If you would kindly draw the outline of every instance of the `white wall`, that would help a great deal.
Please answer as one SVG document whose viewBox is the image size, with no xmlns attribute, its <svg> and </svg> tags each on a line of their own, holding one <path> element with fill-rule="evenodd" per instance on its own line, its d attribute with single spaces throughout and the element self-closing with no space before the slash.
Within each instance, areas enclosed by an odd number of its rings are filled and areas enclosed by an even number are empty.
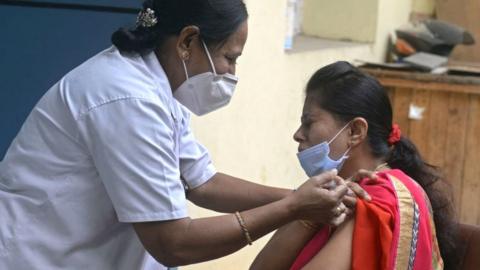
<svg viewBox="0 0 480 270">
<path fill-rule="evenodd" d="M 329 0 L 304 0 L 303 21 L 303 32 L 308 35 L 318 36 L 318 37 L 334 39 L 344 39 L 352 41 L 365 42 L 374 42 L 376 35 L 378 14 L 379 0 L 337 0 L 333 1 Z"/>
<path fill-rule="evenodd" d="M 416 13 L 427 15 L 433 15 L 435 12 L 435 0 L 413 0 L 413 2 L 412 11 Z"/>
<path fill-rule="evenodd" d="M 396 27 L 407 22 L 411 7 L 411 0 L 380 0 L 376 43 L 369 45 L 359 45 L 294 53 L 285 53 L 283 49 L 285 22 L 285 14 L 286 0 L 246 0 L 250 14 L 249 25 L 249 37 L 243 56 L 239 59 L 238 70 L 240 82 L 231 104 L 226 108 L 200 118 L 194 118 L 192 127 L 198 139 L 209 149 L 218 170 L 235 176 L 269 185 L 291 188 L 297 186 L 306 178 L 299 165 L 295 155 L 297 146 L 291 137 L 298 126 L 303 102 L 303 89 L 310 75 L 320 67 L 338 60 L 368 59 L 382 61 L 384 56 L 387 35 Z M 192 266 L 184 267 L 180 269 L 246 269 L 267 240 L 267 236 L 252 245 L 225 258 Z M 217 214 L 191 206 L 192 218 Z"/>
</svg>

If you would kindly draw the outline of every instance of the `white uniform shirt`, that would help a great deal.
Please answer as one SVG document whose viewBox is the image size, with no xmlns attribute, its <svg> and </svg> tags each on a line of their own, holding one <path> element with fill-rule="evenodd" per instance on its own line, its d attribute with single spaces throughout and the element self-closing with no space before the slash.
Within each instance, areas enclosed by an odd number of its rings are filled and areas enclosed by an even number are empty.
<svg viewBox="0 0 480 270">
<path fill-rule="evenodd" d="M 140 269 L 152 263 L 130 223 L 185 218 L 187 213 L 184 184 L 193 189 L 207 181 L 216 173 L 207 150 L 195 140 L 189 127 L 189 112 L 175 100 L 165 74 L 154 53 L 142 56 L 137 54 L 121 54 L 114 46 L 90 59 L 69 73 L 48 91 L 34 108 L 0 164 L 0 269 L 103 269 Z"/>
</svg>

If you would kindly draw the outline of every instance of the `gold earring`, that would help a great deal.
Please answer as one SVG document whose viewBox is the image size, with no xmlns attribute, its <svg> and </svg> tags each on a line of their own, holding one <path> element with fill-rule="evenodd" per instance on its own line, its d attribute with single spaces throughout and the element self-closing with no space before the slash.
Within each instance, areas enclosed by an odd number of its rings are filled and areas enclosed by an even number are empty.
<svg viewBox="0 0 480 270">
<path fill-rule="evenodd" d="M 190 56 L 189 52 L 185 51 L 182 53 L 182 59 L 184 60 L 188 60 L 188 59 Z"/>
</svg>

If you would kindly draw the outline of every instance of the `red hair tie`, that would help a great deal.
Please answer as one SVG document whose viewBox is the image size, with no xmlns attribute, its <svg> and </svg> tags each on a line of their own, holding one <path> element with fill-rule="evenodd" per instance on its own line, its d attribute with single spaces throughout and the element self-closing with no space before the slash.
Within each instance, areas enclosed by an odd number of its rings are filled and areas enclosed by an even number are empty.
<svg viewBox="0 0 480 270">
<path fill-rule="evenodd" d="M 388 139 L 388 143 L 391 145 L 393 145 L 400 141 L 401 137 L 401 131 L 398 125 L 399 124 L 393 124 L 392 127 L 392 129 Z"/>
</svg>

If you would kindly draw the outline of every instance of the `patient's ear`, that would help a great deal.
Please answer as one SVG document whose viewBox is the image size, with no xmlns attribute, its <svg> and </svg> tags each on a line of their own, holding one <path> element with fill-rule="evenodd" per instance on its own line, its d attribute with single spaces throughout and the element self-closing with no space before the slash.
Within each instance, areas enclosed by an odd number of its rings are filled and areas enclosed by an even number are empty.
<svg viewBox="0 0 480 270">
<path fill-rule="evenodd" d="M 356 117 L 352 121 L 351 120 L 349 133 L 350 137 L 349 145 L 352 149 L 353 148 L 359 145 L 364 141 L 366 140 L 368 131 L 368 123 L 364 118 L 360 117 Z"/>
</svg>

